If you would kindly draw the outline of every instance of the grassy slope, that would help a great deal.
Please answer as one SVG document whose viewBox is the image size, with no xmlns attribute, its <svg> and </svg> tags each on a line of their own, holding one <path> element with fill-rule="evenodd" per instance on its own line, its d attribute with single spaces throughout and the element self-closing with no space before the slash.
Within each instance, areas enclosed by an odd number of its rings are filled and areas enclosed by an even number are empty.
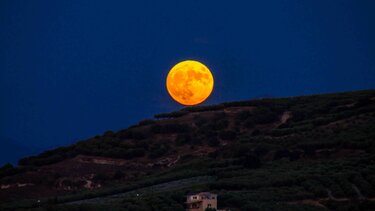
<svg viewBox="0 0 375 211">
<path fill-rule="evenodd" d="M 375 90 L 357 92 L 289 98 L 226 103 L 214 106 L 188 108 L 174 113 L 157 115 L 160 117 L 170 117 L 181 118 L 192 113 L 196 116 L 192 120 L 198 127 L 187 131 L 178 127 L 170 128 L 151 126 L 152 133 L 178 133 L 181 140 L 175 140 L 176 147 L 187 145 L 191 148 L 209 145 L 215 146 L 217 150 L 203 157 L 187 156 L 174 167 L 164 169 L 137 179 L 131 183 L 111 186 L 98 190 L 42 200 L 43 207 L 34 209 L 59 209 L 78 210 L 84 208 L 90 209 L 147 210 L 184 210 L 183 205 L 184 197 L 188 191 L 200 191 L 207 190 L 219 193 L 219 206 L 242 210 L 359 210 L 374 209 L 375 185 Z M 34 167 L 45 162 L 56 162 L 69 156 L 86 153 L 79 150 L 89 146 L 99 155 L 111 155 L 105 147 L 95 148 L 97 140 L 90 140 L 58 151 L 59 158 L 49 158 L 57 155 L 49 152 L 47 156 L 24 159 L 24 163 Z M 212 176 L 212 179 L 198 184 L 193 182 L 189 185 L 167 187 L 158 191 L 147 191 L 154 185 L 176 181 L 197 176 Z M 111 137 L 132 136 L 134 142 L 143 141 L 142 134 L 129 133 L 129 129 L 117 133 L 101 136 L 107 139 Z M 153 155 L 155 148 L 144 149 L 144 156 L 151 158 L 175 153 L 173 149 L 161 150 L 160 155 Z M 222 111 L 229 108 L 238 107 L 254 107 L 258 109 L 238 112 L 233 116 Z M 99 196 L 99 203 L 89 204 L 82 203 L 64 204 L 65 203 Z M 25 201 L 25 207 L 40 206 L 33 201 Z M 286 114 L 292 116 L 284 123 L 280 122 L 280 118 Z M 2 205 L 9 208 L 21 206 L 21 203 Z M 107 197 L 119 193 L 124 193 L 121 198 Z M 215 111 L 215 116 L 204 115 L 209 111 Z M 140 124 L 152 125 L 157 123 L 149 121 Z M 139 149 L 138 145 L 125 150 Z M 112 144 L 112 150 L 118 146 Z M 170 119 L 161 121 L 175 121 Z"/>
</svg>

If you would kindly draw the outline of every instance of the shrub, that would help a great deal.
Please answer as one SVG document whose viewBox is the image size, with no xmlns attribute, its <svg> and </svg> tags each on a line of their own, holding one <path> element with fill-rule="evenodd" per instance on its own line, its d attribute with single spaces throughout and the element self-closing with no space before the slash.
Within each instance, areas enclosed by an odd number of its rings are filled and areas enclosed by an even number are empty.
<svg viewBox="0 0 375 211">
<path fill-rule="evenodd" d="M 256 125 L 253 119 L 247 119 L 244 123 L 243 125 L 247 128 L 252 128 Z"/>
<path fill-rule="evenodd" d="M 188 132 L 190 131 L 190 127 L 188 125 L 182 124 L 169 124 L 161 125 L 157 124 L 159 125 L 153 125 L 151 129 L 152 131 L 153 132 L 159 134 L 177 133 L 181 133 Z"/>
<path fill-rule="evenodd" d="M 146 130 L 141 130 L 130 129 L 126 130 L 127 131 L 121 133 L 120 138 L 123 139 L 132 139 L 141 140 L 146 138 L 150 135 L 149 134 Z"/>
<path fill-rule="evenodd" d="M 142 148 L 125 149 L 123 148 L 112 148 L 103 152 L 102 155 L 103 156 L 115 158 L 119 158 L 132 159 L 137 157 L 141 157 L 145 155 L 145 150 Z"/>
<path fill-rule="evenodd" d="M 241 158 L 241 164 L 245 167 L 251 169 L 259 168 L 261 165 L 260 159 L 256 156 L 249 152 L 245 154 L 246 155 Z"/>
<path fill-rule="evenodd" d="M 264 124 L 271 123 L 277 120 L 278 120 L 279 116 L 280 115 L 276 112 L 268 108 L 262 107 L 260 108 L 256 108 L 252 113 L 252 118 L 254 122 L 254 123 L 259 124 Z"/>
<path fill-rule="evenodd" d="M 124 177 L 125 175 L 123 171 L 117 170 L 112 177 L 112 179 L 117 180 L 118 180 Z"/>
<path fill-rule="evenodd" d="M 16 174 L 19 170 L 13 167 L 13 165 L 9 163 L 6 164 L 0 168 L 0 178 L 7 176 L 10 176 Z"/>
<path fill-rule="evenodd" d="M 158 119 L 163 118 L 175 118 L 183 116 L 189 113 L 188 111 L 177 111 L 175 112 L 167 113 L 163 113 L 154 115 L 154 117 Z"/>
<path fill-rule="evenodd" d="M 61 161 L 65 159 L 64 155 L 56 154 L 57 155 L 52 155 L 47 157 L 35 156 L 24 158 L 20 159 L 18 163 L 22 166 L 41 166 L 55 163 Z"/>
<path fill-rule="evenodd" d="M 152 158 L 156 158 L 160 157 L 164 155 L 169 151 L 169 147 L 167 145 L 161 144 L 155 144 L 151 146 L 150 149 L 149 157 Z"/>
<path fill-rule="evenodd" d="M 178 134 L 175 140 L 175 142 L 177 146 L 181 146 L 190 142 L 191 140 L 191 139 L 190 135 L 186 134 Z"/>
<path fill-rule="evenodd" d="M 141 126 L 153 124 L 155 123 L 155 120 L 150 119 L 146 119 L 138 123 L 139 126 Z"/>
<path fill-rule="evenodd" d="M 105 137 L 113 137 L 114 136 L 114 132 L 110 130 L 106 131 L 103 135 Z"/>
<path fill-rule="evenodd" d="M 136 148 L 134 149 L 128 149 L 126 152 L 126 158 L 130 158 L 131 160 L 131 158 L 142 157 L 145 155 L 145 150 L 142 148 Z"/>
<path fill-rule="evenodd" d="M 228 120 L 226 119 L 221 119 L 217 121 L 214 121 L 213 124 L 213 129 L 216 130 L 223 130 L 227 128 L 228 124 Z"/>
<path fill-rule="evenodd" d="M 199 127 L 207 123 L 209 121 L 207 119 L 199 116 L 195 116 L 195 122 L 198 127 Z"/>
<path fill-rule="evenodd" d="M 251 116 L 251 112 L 249 111 L 244 110 L 246 111 L 241 111 L 236 114 L 235 119 L 239 121 L 243 121 L 247 119 Z"/>
<path fill-rule="evenodd" d="M 95 174 L 93 178 L 93 181 L 98 182 L 103 182 L 109 179 L 109 178 L 106 174 L 100 173 L 96 174 Z"/>
</svg>

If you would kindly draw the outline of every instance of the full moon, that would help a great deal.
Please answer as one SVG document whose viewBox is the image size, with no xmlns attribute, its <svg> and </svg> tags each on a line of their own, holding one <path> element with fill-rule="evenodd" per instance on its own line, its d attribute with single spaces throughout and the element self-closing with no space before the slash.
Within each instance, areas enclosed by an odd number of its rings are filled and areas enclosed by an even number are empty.
<svg viewBox="0 0 375 211">
<path fill-rule="evenodd" d="M 200 103 L 207 99 L 211 93 L 213 89 L 214 84 L 214 80 L 212 75 L 209 69 L 203 64 L 197 61 L 190 60 L 186 60 L 179 63 L 174 66 L 169 72 L 167 77 L 166 86 L 169 93 L 174 100 L 181 104 L 186 105 L 195 105 Z"/>
</svg>

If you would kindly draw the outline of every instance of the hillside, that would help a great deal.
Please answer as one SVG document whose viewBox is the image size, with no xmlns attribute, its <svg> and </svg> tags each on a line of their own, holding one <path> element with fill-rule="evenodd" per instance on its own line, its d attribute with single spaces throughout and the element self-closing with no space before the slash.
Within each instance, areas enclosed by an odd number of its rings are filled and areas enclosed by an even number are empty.
<svg viewBox="0 0 375 211">
<path fill-rule="evenodd" d="M 184 201 L 187 193 L 193 191 L 211 191 L 219 194 L 218 202 L 220 207 L 227 207 L 233 210 L 375 210 L 375 90 L 353 92 L 233 102 L 210 106 L 187 107 L 179 111 L 155 115 L 154 119 L 143 120 L 136 125 L 116 132 L 110 131 L 66 147 L 57 148 L 34 156 L 21 159 L 18 166 L 6 165 L 0 169 L 0 209 L 11 210 L 19 208 L 41 210 L 184 210 Z"/>
<path fill-rule="evenodd" d="M 40 152 L 43 150 L 38 149 L 35 147 L 27 147 L 23 146 L 16 141 L 14 140 L 3 137 L 0 137 L 1 148 L 0 149 L 0 167 L 8 162 L 15 163 L 17 163 L 18 158 L 23 157 L 31 154 L 35 154 L 36 152 Z"/>
</svg>

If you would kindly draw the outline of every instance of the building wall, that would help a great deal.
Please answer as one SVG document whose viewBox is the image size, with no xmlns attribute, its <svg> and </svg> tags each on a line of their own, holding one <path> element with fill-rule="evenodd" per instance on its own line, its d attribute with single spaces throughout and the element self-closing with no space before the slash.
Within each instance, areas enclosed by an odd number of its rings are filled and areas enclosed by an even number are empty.
<svg viewBox="0 0 375 211">
<path fill-rule="evenodd" d="M 217 209 L 217 200 L 215 199 L 206 199 L 202 201 L 203 209 L 201 210 L 205 210 L 208 206 L 210 204 L 211 204 L 210 208 L 214 208 Z"/>
<path fill-rule="evenodd" d="M 204 209 L 202 209 L 203 205 L 202 207 L 202 203 L 196 203 L 199 204 L 199 208 L 190 208 L 191 204 L 188 205 L 188 210 L 191 211 L 204 211 Z"/>
<path fill-rule="evenodd" d="M 186 209 L 189 211 L 204 211 L 204 209 L 200 208 L 196 209 Z"/>
<path fill-rule="evenodd" d="M 188 207 L 187 211 L 203 211 L 207 208 L 213 208 L 217 209 L 217 195 L 215 194 L 204 195 L 202 194 L 195 194 L 197 195 L 192 195 L 187 197 L 187 202 L 189 203 L 193 203 L 195 202 L 199 204 L 201 206 L 198 208 L 193 208 L 193 209 Z"/>
</svg>

